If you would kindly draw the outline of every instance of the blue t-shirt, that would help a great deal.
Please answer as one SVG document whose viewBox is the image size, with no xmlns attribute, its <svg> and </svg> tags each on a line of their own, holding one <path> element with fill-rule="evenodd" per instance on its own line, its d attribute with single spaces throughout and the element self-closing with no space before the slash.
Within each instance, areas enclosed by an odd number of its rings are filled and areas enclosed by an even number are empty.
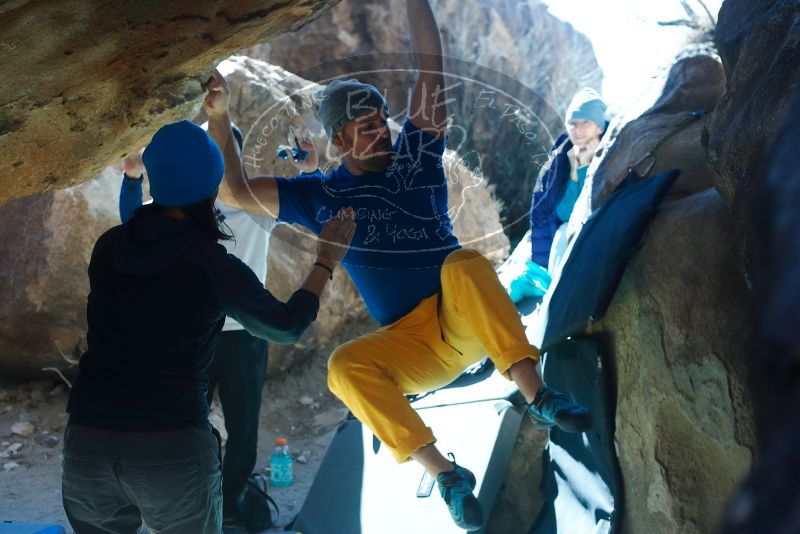
<svg viewBox="0 0 800 534">
<path fill-rule="evenodd" d="M 568 180 L 566 189 L 564 195 L 556 208 L 556 215 L 561 222 L 567 222 L 569 219 L 575 204 L 584 185 L 588 169 L 588 165 L 577 167 L 576 172 L 578 178 L 577 182 L 571 179 Z"/>
<path fill-rule="evenodd" d="M 355 209 L 357 229 L 349 251 L 342 262 L 363 298 L 372 317 L 383 326 L 394 322 L 414 309 L 419 302 L 439 290 L 441 266 L 447 255 L 461 247 L 452 232 L 452 224 L 448 213 L 447 183 L 442 163 L 445 140 L 431 136 L 407 120 L 393 147 L 394 155 L 387 171 L 353 176 L 343 164 L 326 175 L 319 173 L 291 178 L 276 178 L 280 204 L 279 221 L 301 224 L 318 235 L 326 221 L 337 215 L 339 208 L 351 206 Z"/>
</svg>

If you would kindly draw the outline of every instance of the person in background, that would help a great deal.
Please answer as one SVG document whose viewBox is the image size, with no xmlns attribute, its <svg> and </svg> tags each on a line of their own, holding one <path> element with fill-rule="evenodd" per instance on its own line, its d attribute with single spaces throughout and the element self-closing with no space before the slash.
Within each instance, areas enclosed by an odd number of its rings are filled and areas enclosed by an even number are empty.
<svg viewBox="0 0 800 534">
<path fill-rule="evenodd" d="M 605 118 L 607 106 L 595 90 L 586 88 L 578 92 L 569 104 L 565 119 L 566 132 L 559 137 L 552 148 L 547 162 L 540 171 L 534 191 L 530 215 L 531 231 L 531 260 L 516 268 L 505 285 L 513 302 L 517 302 L 527 297 L 541 297 L 547 290 L 551 280 L 550 275 L 558 266 L 567 246 L 567 224 L 577 199 L 584 185 L 588 168 L 608 124 Z"/>
<path fill-rule="evenodd" d="M 248 478 L 256 465 L 259 417 L 268 361 L 268 342 L 251 334 L 239 323 L 231 317 L 227 317 L 217 343 L 209 370 L 208 402 L 210 406 L 216 389 L 222 407 L 228 438 L 226 442 L 223 463 L 223 526 L 224 530 L 242 528 L 251 531 L 263 531 L 271 526 L 269 504 L 258 492 L 250 491 L 251 497 L 245 499 Z M 234 239 L 220 241 L 230 253 L 243 261 L 266 286 L 269 241 L 271 232 L 277 223 L 274 217 L 255 215 L 230 207 L 217 199 L 214 205 L 217 218 Z M 123 176 L 119 202 L 120 216 L 123 223 L 131 219 L 143 202 L 144 165 L 142 161 L 142 151 L 136 151 L 123 160 Z M 232 123 L 232 130 L 241 151 L 243 139 L 240 129 Z"/>
<path fill-rule="evenodd" d="M 322 291 L 348 247 L 356 228 L 354 220 L 345 213 L 325 226 L 317 247 L 318 257 L 301 286 L 284 304 L 269 293 L 251 270 L 217 242 L 229 238 L 214 212 L 214 202 L 225 170 L 220 149 L 204 130 L 186 120 L 160 128 L 142 154 L 154 203 L 139 208 L 130 220 L 105 232 L 94 245 L 89 267 L 90 291 L 87 304 L 88 348 L 81 358 L 67 406 L 69 417 L 64 436 L 62 494 L 66 515 L 75 533 L 133 533 L 143 526 L 160 534 L 199 533 L 217 534 L 222 529 L 220 437 L 208 423 L 207 371 L 226 316 L 232 317 L 255 337 L 279 343 L 293 344 L 316 317 Z"/>
</svg>

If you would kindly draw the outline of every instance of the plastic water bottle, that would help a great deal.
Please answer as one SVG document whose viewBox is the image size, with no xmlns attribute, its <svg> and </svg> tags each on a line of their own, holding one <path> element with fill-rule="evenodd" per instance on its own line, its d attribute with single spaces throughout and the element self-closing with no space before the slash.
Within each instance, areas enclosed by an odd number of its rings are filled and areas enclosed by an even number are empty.
<svg viewBox="0 0 800 534">
<path fill-rule="evenodd" d="M 271 473 L 270 477 L 271 485 L 275 487 L 284 487 L 292 485 L 293 479 L 292 457 L 289 451 L 287 438 L 278 438 L 276 441 L 276 446 L 270 460 L 270 465 Z"/>
</svg>

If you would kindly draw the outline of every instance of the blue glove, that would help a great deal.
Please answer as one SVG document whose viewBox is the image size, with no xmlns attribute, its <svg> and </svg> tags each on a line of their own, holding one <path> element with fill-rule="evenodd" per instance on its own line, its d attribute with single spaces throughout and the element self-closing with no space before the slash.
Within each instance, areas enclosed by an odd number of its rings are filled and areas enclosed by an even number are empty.
<svg viewBox="0 0 800 534">
<path fill-rule="evenodd" d="M 512 302 L 516 303 L 528 297 L 542 297 L 547 291 L 551 282 L 551 278 L 547 270 L 532 262 L 526 261 L 526 269 L 510 282 L 508 292 Z"/>
<path fill-rule="evenodd" d="M 531 279 L 533 283 L 540 287 L 543 291 L 547 291 L 552 281 L 552 277 L 545 268 L 531 261 L 526 261 L 527 270 L 525 274 Z"/>
</svg>

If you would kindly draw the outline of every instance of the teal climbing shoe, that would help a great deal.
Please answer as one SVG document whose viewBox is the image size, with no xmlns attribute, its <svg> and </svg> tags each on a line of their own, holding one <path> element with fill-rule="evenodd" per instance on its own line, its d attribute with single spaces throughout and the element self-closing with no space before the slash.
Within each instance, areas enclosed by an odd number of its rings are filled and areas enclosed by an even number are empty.
<svg viewBox="0 0 800 534">
<path fill-rule="evenodd" d="M 555 426 L 566 432 L 578 433 L 587 431 L 593 426 L 593 420 L 590 412 L 585 408 L 575 403 L 565 395 L 549 388 L 543 387 L 538 391 L 534 400 L 529 406 L 528 411 L 538 428 L 549 428 Z"/>
<path fill-rule="evenodd" d="M 445 502 L 456 525 L 468 531 L 479 530 L 483 525 L 483 513 L 481 505 L 473 493 L 476 483 L 475 476 L 468 470 L 454 463 L 454 469 L 437 475 L 437 481 L 441 495 Z"/>
</svg>

